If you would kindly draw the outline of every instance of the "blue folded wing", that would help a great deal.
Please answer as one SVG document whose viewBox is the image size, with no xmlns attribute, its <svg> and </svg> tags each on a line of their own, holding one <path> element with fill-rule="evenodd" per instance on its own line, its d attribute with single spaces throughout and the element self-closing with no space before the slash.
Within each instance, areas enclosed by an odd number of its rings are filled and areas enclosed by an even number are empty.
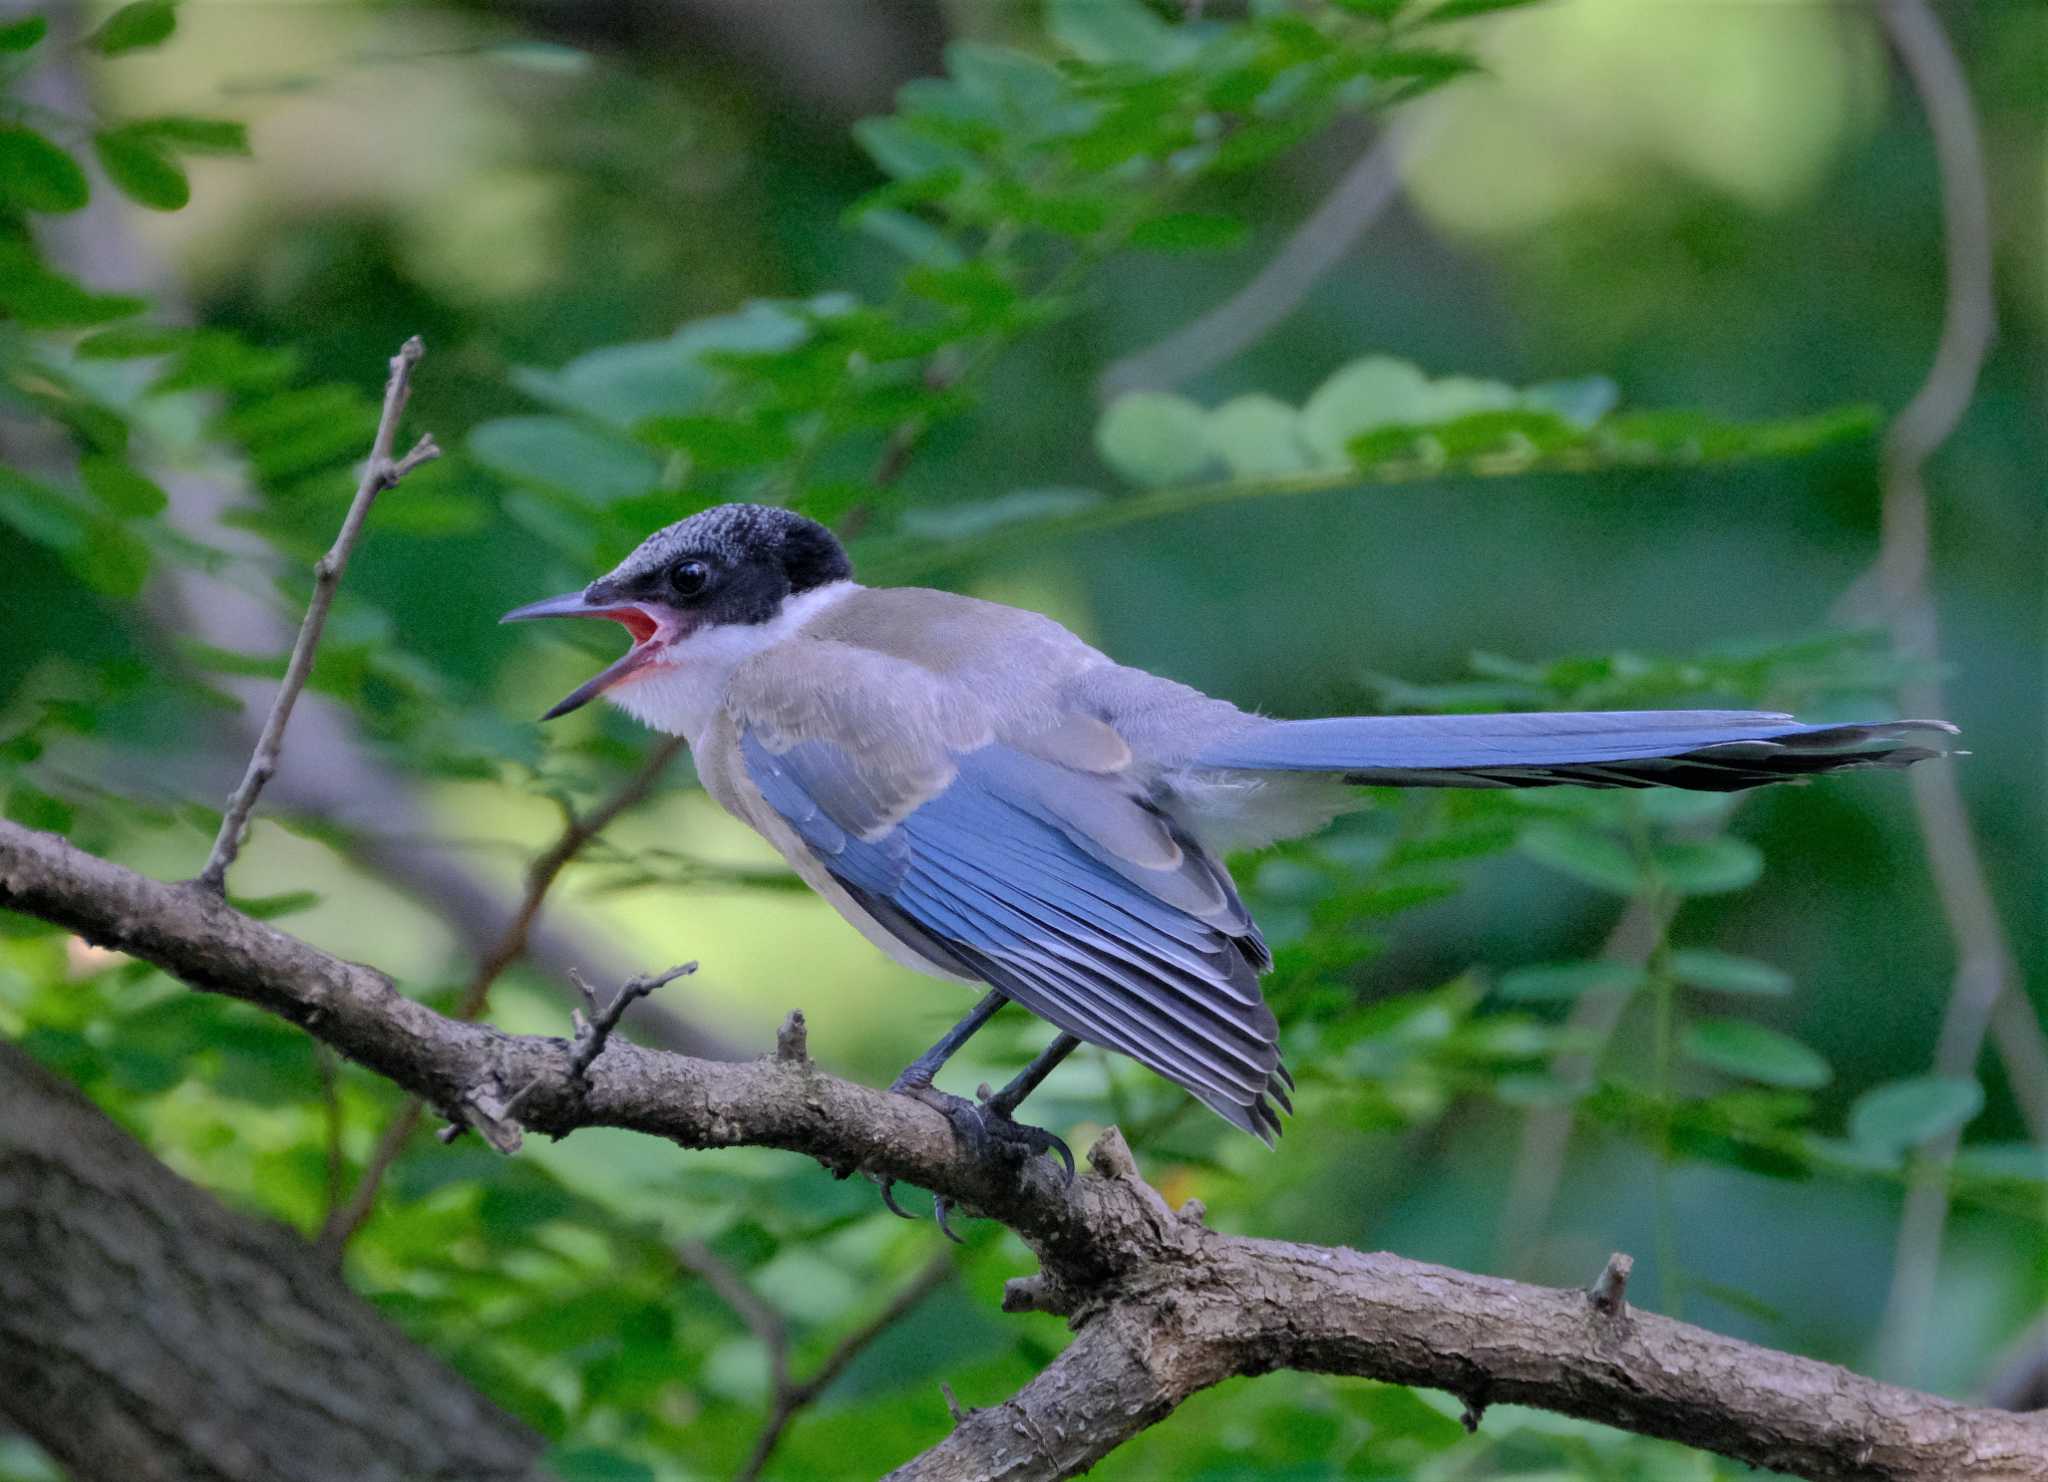
<svg viewBox="0 0 2048 1482">
<path fill-rule="evenodd" d="M 1330 773 L 1355 783 L 1418 786 L 1533 786 L 1563 783 L 1597 786 L 1666 786 L 1725 791 L 1829 771 L 1868 767 L 1897 767 L 1941 753 L 1940 738 L 1956 728 L 1940 721 L 1903 721 L 1866 724 L 1803 724 L 1783 714 L 1745 711 L 1619 711 L 1431 716 L 1350 717 L 1254 723 L 1197 753 L 1195 766 L 1228 770 Z"/>
<path fill-rule="evenodd" d="M 894 823 L 850 818 L 849 755 L 831 742 L 810 739 L 775 751 L 750 732 L 741 736 L 742 759 L 755 786 L 827 868 L 881 923 L 995 986 L 1060 1029 L 1133 1058 L 1191 1091 L 1235 1124 L 1269 1140 L 1280 1130 L 1274 1103 L 1288 1104 L 1273 1017 L 1258 991 L 1257 974 L 1271 960 L 1221 867 L 1159 815 L 1133 819 L 1139 804 L 1115 784 L 997 744 L 960 756 L 952 783 Z"/>
</svg>

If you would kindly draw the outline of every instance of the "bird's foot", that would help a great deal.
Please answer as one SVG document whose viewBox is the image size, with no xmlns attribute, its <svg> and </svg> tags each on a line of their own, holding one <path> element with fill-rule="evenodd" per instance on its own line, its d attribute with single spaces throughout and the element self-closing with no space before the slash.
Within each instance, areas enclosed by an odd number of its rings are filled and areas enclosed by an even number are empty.
<svg viewBox="0 0 2048 1482">
<path fill-rule="evenodd" d="M 995 1163 L 1012 1170 L 1020 1170 L 1032 1156 L 1054 1157 L 1062 1167 L 1063 1181 L 1072 1181 L 1077 1167 L 1070 1147 L 1055 1133 L 1014 1120 L 1011 1107 L 983 1085 L 975 1102 L 937 1089 L 928 1081 L 900 1078 L 891 1091 L 923 1103 L 945 1115 L 958 1140 L 976 1160 Z M 943 1233 L 958 1243 L 960 1239 L 947 1222 L 954 1202 L 944 1196 L 934 1195 L 934 1215 Z M 893 1180 L 883 1179 L 880 1192 L 885 1206 L 903 1218 L 916 1218 L 899 1206 L 893 1195 Z"/>
</svg>

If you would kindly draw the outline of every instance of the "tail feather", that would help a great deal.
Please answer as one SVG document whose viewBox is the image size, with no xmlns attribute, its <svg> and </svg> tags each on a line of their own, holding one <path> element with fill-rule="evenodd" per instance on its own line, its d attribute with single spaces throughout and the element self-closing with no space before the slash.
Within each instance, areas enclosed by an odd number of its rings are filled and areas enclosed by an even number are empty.
<svg viewBox="0 0 2048 1482">
<path fill-rule="evenodd" d="M 1856 724 L 1803 724 L 1784 714 L 1745 711 L 1621 711 L 1430 716 L 1358 717 L 1259 722 L 1206 749 L 1194 761 L 1198 767 L 1226 770 L 1325 773 L 1356 784 L 1404 786 L 1523 787 L 1569 784 L 1600 787 L 1666 786 L 1698 790 L 1729 791 L 1821 773 L 1862 768 L 1899 768 L 1949 751 L 1940 738 L 1957 733 L 1947 721 L 1911 720 Z"/>
</svg>

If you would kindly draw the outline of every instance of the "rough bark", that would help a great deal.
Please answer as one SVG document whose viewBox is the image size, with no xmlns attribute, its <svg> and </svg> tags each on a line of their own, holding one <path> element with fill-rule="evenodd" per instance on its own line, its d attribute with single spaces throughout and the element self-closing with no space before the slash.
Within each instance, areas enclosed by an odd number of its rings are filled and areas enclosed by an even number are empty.
<svg viewBox="0 0 2048 1482">
<path fill-rule="evenodd" d="M 1013 1172 L 968 1157 L 936 1110 L 827 1076 L 797 1054 L 720 1065 L 614 1042 L 576 1084 L 566 1043 L 450 1020 L 405 997 L 379 972 L 333 958 L 192 888 L 158 883 L 79 851 L 61 839 L 0 822 L 0 903 L 150 961 L 197 987 L 238 997 L 290 1019 L 363 1064 L 424 1096 L 509 1151 L 526 1128 L 557 1136 L 589 1124 L 631 1127 L 691 1147 L 766 1145 L 922 1185 L 1014 1228 L 1041 1259 L 1042 1274 L 1013 1284 L 1005 1306 L 1068 1315 L 1079 1337 L 1040 1377 L 1004 1405 L 968 1415 L 950 1437 L 902 1470 L 902 1477 L 1039 1479 L 1072 1476 L 1202 1388 L 1227 1377 L 1294 1368 L 1445 1388 L 1478 1412 L 1494 1399 L 1536 1405 L 1816 1478 L 1949 1482 L 1973 1478 L 2048 1479 L 2048 1417 L 1970 1408 L 1628 1309 L 1625 1302 L 1462 1273 L 1386 1255 L 1246 1239 L 1206 1230 L 1195 1211 L 1173 1212 L 1140 1177 L 1114 1131 L 1091 1152 L 1094 1172 L 1066 1184 L 1041 1160 Z"/>
<path fill-rule="evenodd" d="M 0 1412 L 79 1478 L 151 1482 L 506 1482 L 531 1476 L 542 1442 L 362 1302 L 292 1231 L 227 1209 L 176 1175 L 77 1093 L 11 1046 L 0 1041 Z"/>
</svg>

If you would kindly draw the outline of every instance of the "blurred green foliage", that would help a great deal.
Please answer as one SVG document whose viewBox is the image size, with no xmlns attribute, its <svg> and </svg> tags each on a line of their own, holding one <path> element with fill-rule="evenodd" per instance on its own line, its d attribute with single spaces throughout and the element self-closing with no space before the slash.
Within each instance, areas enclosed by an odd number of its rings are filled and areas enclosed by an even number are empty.
<svg viewBox="0 0 2048 1482">
<path fill-rule="evenodd" d="M 1616 708 L 1711 702 L 1876 714 L 1906 674 L 1875 636 L 1834 624 L 1830 607 L 1874 549 L 1873 428 L 1919 376 L 1939 311 L 1937 194 L 1915 110 L 1842 107 L 1837 159 L 1793 190 L 1673 145 L 1605 195 L 1595 150 L 1556 158 L 1552 215 L 1486 222 L 1458 154 L 1431 144 L 1409 190 L 1440 217 L 1396 216 L 1276 333 L 1185 389 L 1090 399 L 1102 363 L 1206 308 L 1261 261 L 1371 111 L 1440 109 L 1439 140 L 1488 129 L 1489 108 L 1572 122 L 1540 82 L 1546 33 L 1586 66 L 1611 6 L 1483 0 L 1265 0 L 1187 17 L 1131 0 L 1069 0 L 954 16 L 943 74 L 903 82 L 894 111 L 842 131 L 771 79 L 594 52 L 492 12 L 397 4 L 253 21 L 240 69 L 211 47 L 229 7 L 139 0 L 67 43 L 36 15 L 0 24 L 0 536 L 10 619 L 0 638 L 0 788 L 6 815 L 167 874 L 192 874 L 215 827 L 234 678 L 275 676 L 283 653 L 199 642 L 163 597 L 166 569 L 210 572 L 296 612 L 370 438 L 381 359 L 415 328 L 430 340 L 414 418 L 455 450 L 380 504 L 314 674 L 380 762 L 420 787 L 423 831 L 475 839 L 492 874 L 540 846 L 553 810 L 617 786 L 646 742 L 613 717 L 541 734 L 522 719 L 579 653 L 502 639 L 488 620 L 515 602 L 585 580 L 659 524 L 734 497 L 788 502 L 847 531 L 869 580 L 934 579 L 1044 607 L 1130 660 L 1275 709 Z M 1198 1195 L 1223 1228 L 1363 1245 L 1568 1284 L 1637 1247 L 1642 1300 L 1760 1340 L 1856 1364 L 1874 1341 L 1897 1205 L 1918 1142 L 1965 1128 L 1942 1342 L 1920 1378 L 1961 1392 L 2048 1292 L 2048 1184 L 2002 1083 L 1927 1076 L 1949 959 L 1898 788 L 1855 778 L 1756 798 L 1581 792 L 1382 794 L 1324 835 L 1237 864 L 1279 959 L 1267 986 L 1302 1086 L 1286 1142 L 1268 1156 L 1132 1065 L 1083 1055 L 1032 1106 L 1072 1138 L 1114 1119 L 1172 1200 Z M 630 1136 L 590 1133 L 512 1160 L 423 1138 L 400 1159 L 349 1259 L 358 1286 L 552 1441 L 563 1478 L 730 1476 L 750 1452 L 770 1393 L 762 1343 L 675 1254 L 700 1240 L 784 1314 L 802 1375 L 927 1260 L 937 1234 L 888 1219 L 867 1186 L 758 1150 L 686 1156 Z M 207 1186 L 312 1231 L 399 1102 L 389 1085 L 329 1064 L 297 1030 L 0 917 L 0 1026 Z M 954 1002 L 886 968 L 680 785 L 588 852 L 555 902 L 663 960 L 687 951 L 755 1001 L 677 1003 L 754 1038 L 798 998 L 828 1065 L 886 1076 Z M 1102 1466 L 1102 1476 L 1654 1479 L 1735 1475 L 1706 1457 L 1534 1413 L 1495 1409 L 1471 1437 L 1444 1396 L 1288 1374 L 1208 1393 Z M 2038 751 L 2009 694 L 2037 677 L 2040 432 L 2023 387 L 2048 303 L 2019 301 L 1945 481 L 1939 566 L 1973 795 L 2001 881 L 2043 874 Z M 1027 1381 L 1064 1338 L 1052 1319 L 997 1317 L 997 1293 L 1029 1258 L 1005 1231 L 972 1225 L 957 1275 L 864 1353 L 778 1451 L 771 1476 L 878 1474 L 946 1427 L 939 1380 L 981 1405 Z M 444 1006 L 470 966 L 352 864 L 346 832 L 313 817 L 260 826 L 238 904 L 394 971 Z M 105 287 L 51 222 L 104 204 L 105 188 L 165 217 L 121 228 L 187 264 L 190 315 Z M 1574 1160 L 1531 1248 L 1498 1248 L 1521 1119 L 1561 1107 L 1579 1118 Z M 2043 168 L 2026 79 L 1987 66 L 1982 104 L 2018 175 Z M 962 1082 L 1027 1055 L 1043 1033 L 1003 1021 L 962 1060 Z M 2018 7 L 1967 18 L 1965 50 L 1987 59 L 2039 29 Z M 32 101 L 35 73 L 93 68 L 90 116 Z M 227 478 L 247 490 L 212 527 L 179 519 L 180 489 Z M 493 1007 L 516 1027 L 554 1028 L 560 1009 L 516 976 Z M 1579 105 L 1662 119 L 1647 85 Z M 1779 89 L 1765 109 L 1817 139 L 1829 128 Z M 1602 950 L 1626 912 L 1656 923 L 1641 950 Z M 1837 42 L 1851 79 L 1871 36 L 1846 15 Z M 2045 950 L 2036 922 L 2016 921 L 2032 982 Z M 414 149 L 432 190 L 391 182 Z M 42 1475 L 17 1447 L 0 1476 Z"/>
</svg>

